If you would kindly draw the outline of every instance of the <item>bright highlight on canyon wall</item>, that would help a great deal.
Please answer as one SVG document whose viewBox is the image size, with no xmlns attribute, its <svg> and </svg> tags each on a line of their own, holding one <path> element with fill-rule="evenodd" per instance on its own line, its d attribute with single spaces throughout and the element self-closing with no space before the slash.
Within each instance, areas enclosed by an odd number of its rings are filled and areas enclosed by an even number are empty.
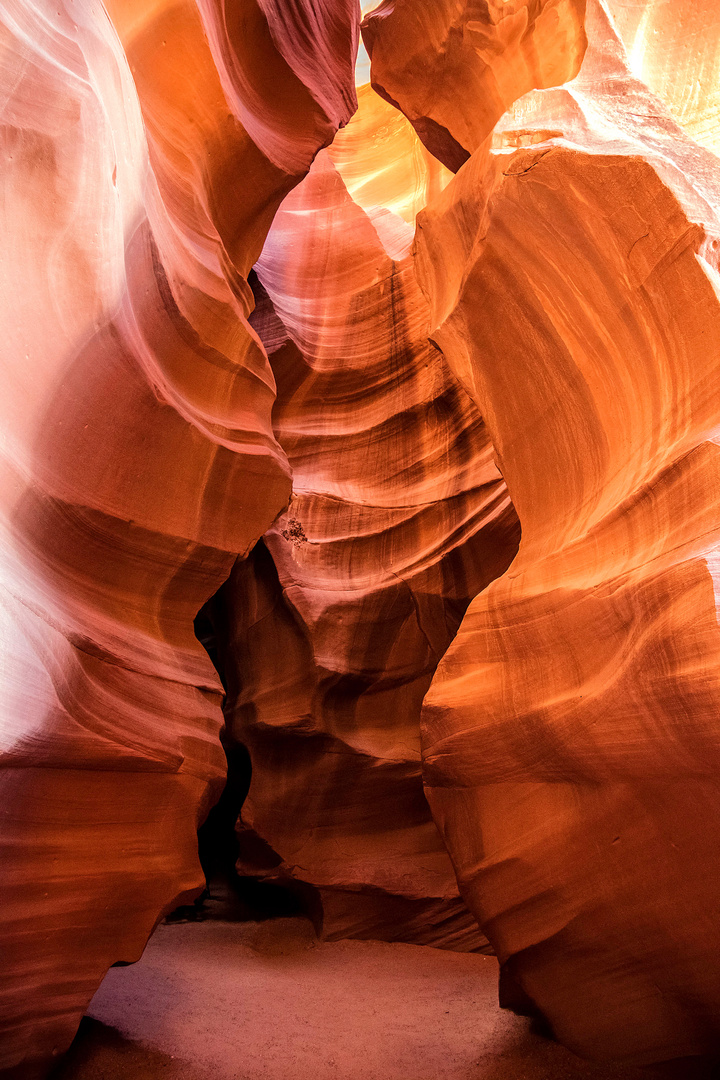
<svg viewBox="0 0 720 1080">
<path fill-rule="evenodd" d="M 0 1076 L 43 1078 L 69 1046 L 90 1000 L 112 964 L 137 961 L 159 920 L 203 891 L 197 832 L 228 782 L 237 784 L 236 865 L 244 877 L 285 889 L 305 905 L 322 940 L 363 938 L 498 955 L 501 1005 L 541 1017 L 557 1040 L 582 1057 L 636 1066 L 720 1053 L 720 147 L 720 11 L 714 0 L 393 0 L 361 9 L 356 0 L 5 0 L 0 4 L 2 411 L 0 610 L 1 789 Z"/>
</svg>

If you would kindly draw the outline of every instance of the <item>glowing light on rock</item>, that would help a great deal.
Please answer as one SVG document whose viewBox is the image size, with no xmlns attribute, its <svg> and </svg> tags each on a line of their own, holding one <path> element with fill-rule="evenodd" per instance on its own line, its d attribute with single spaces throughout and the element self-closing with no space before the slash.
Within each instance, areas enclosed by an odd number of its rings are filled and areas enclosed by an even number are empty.
<svg viewBox="0 0 720 1080">
<path fill-rule="evenodd" d="M 243 871 L 304 889 L 327 936 L 373 936 L 499 954 L 502 1002 L 544 1014 L 557 1037 L 583 1055 L 641 1064 L 720 1049 L 720 626 L 720 446 L 720 162 L 720 13 L 714 0 L 394 0 L 358 7 L 354 0 L 106 0 L 6 0 L 0 15 L 3 379 L 0 508 L 0 681 L 3 895 L 0 1072 L 37 1080 L 69 1043 L 90 997 L 111 963 L 136 960 L 162 913 L 202 888 L 195 833 L 225 780 L 220 738 L 247 746 L 253 777 L 241 824 Z M 225 685 L 192 630 L 197 612 Z"/>
</svg>

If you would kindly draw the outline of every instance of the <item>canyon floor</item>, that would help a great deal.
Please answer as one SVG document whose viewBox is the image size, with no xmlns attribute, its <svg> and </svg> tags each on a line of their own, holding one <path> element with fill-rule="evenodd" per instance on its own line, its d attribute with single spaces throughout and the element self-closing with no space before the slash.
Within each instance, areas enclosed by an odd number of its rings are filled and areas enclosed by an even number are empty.
<svg viewBox="0 0 720 1080">
<path fill-rule="evenodd" d="M 533 1029 L 532 1022 L 497 1008 L 497 962 L 493 957 L 457 954 L 413 945 L 369 941 L 317 942 L 310 922 L 303 917 L 282 917 L 259 921 L 233 921 L 213 915 L 203 920 L 160 924 L 139 963 L 112 969 L 97 992 L 70 1051 L 52 1080 L 353 1080 L 641 1080 L 670 1076 L 685 1080 L 709 1080 L 718 1073 L 694 1060 L 664 1069 L 641 1070 L 586 1063 Z"/>
</svg>

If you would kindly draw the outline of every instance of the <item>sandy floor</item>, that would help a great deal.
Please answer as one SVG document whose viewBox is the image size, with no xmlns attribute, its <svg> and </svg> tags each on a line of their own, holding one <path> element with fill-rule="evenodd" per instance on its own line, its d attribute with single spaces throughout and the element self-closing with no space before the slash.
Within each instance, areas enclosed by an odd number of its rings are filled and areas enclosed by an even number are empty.
<svg viewBox="0 0 720 1080">
<path fill-rule="evenodd" d="M 497 964 L 494 958 L 456 954 L 416 946 L 370 942 L 316 943 L 310 924 L 302 918 L 284 918 L 258 923 L 212 921 L 159 926 L 139 964 L 110 970 L 56 1080 L 344 1080 L 648 1080 L 648 1072 L 590 1065 L 532 1031 L 529 1022 L 497 1008 Z M 711 1075 L 683 1069 L 679 1076 Z"/>
</svg>

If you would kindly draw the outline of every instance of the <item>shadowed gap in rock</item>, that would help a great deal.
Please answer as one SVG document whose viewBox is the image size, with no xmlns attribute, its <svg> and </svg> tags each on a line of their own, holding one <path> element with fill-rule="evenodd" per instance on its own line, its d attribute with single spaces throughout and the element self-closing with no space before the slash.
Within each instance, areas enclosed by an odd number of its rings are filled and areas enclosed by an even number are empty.
<svg viewBox="0 0 720 1080">
<path fill-rule="evenodd" d="M 181 905 L 167 916 L 167 922 L 201 921 L 208 919 L 222 919 L 228 921 L 261 921 L 273 918 L 303 915 L 317 923 L 320 906 L 314 887 L 302 882 L 286 885 L 239 874 L 236 867 L 240 849 L 236 826 L 250 787 L 252 768 L 250 755 L 245 745 L 231 739 L 223 728 L 221 740 L 227 761 L 227 780 L 221 796 L 198 831 L 198 854 L 206 882 L 205 889 L 192 905 Z M 203 606 L 194 622 L 195 634 L 213 662 L 225 690 L 227 683 L 218 648 L 213 612 L 223 604 L 222 589 Z M 258 850 L 244 853 L 253 856 L 253 862 L 259 865 L 276 866 L 282 861 L 272 849 L 258 837 L 254 839 Z"/>
</svg>

